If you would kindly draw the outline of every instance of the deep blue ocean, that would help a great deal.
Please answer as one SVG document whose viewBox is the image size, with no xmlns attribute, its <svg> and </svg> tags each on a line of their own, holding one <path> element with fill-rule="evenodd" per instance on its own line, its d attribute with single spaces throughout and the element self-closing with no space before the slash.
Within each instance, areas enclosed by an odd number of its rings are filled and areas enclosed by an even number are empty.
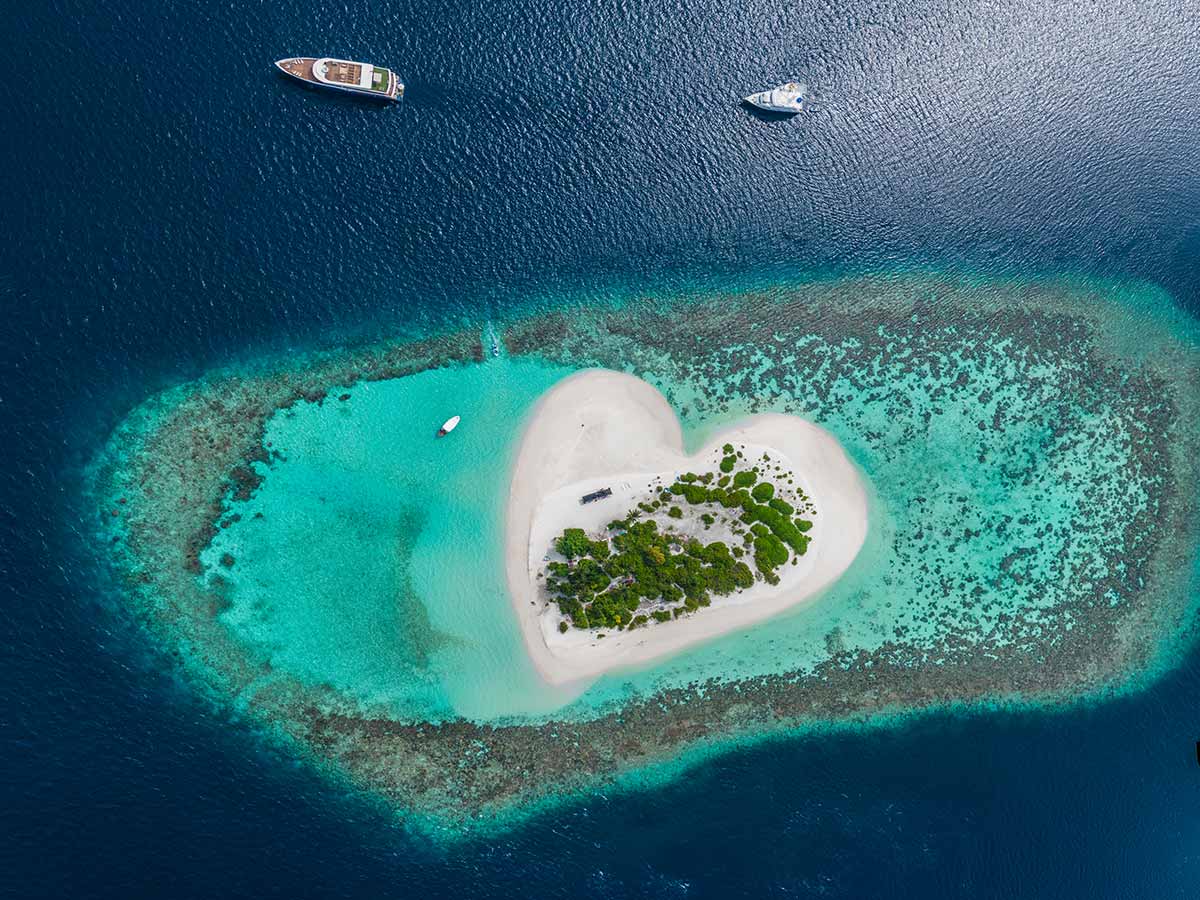
<svg viewBox="0 0 1200 900">
<path fill-rule="evenodd" d="M 501 315 L 526 302 L 771 270 L 803 273 L 921 266 L 1029 274 L 1063 272 L 1152 281 L 1200 315 L 1200 6 L 1193 2 L 1103 2 L 867 0 L 812 4 L 600 0 L 584 3 L 253 0 L 237 3 L 33 0 L 0 8 L 8 87 L 0 95 L 0 192 L 5 222 L 0 274 L 0 895 L 20 897 L 1200 897 L 1200 653 L 1144 694 L 1070 713 L 923 717 L 903 729 L 772 742 L 724 756 L 669 787 L 564 807 L 502 837 L 446 848 L 408 834 L 383 810 L 281 757 L 246 724 L 199 701 L 115 608 L 86 553 L 79 470 L 125 413 L 155 390 L 245 357 Z M 377 61 L 401 72 L 408 97 L 391 108 L 308 91 L 273 72 L 276 57 L 327 54 Z M 792 121 L 763 119 L 738 106 L 739 96 L 793 78 L 811 82 L 827 103 Z"/>
</svg>

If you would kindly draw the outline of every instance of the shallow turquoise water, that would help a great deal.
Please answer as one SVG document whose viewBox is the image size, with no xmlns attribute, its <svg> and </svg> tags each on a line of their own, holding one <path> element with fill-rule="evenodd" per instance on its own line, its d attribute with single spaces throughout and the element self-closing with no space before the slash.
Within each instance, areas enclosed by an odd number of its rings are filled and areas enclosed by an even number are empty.
<svg viewBox="0 0 1200 900">
<path fill-rule="evenodd" d="M 242 519 L 221 532 L 202 560 L 221 572 L 220 556 L 231 553 L 237 561 L 227 573 L 232 605 L 222 618 L 262 659 L 312 685 L 327 684 L 368 705 L 382 705 L 403 715 L 437 718 L 452 712 L 473 717 L 550 709 L 562 702 L 542 686 L 527 657 L 505 590 L 502 554 L 503 511 L 513 438 L 530 403 L 568 370 L 533 362 L 498 359 L 486 364 L 437 369 L 399 380 L 356 385 L 344 403 L 331 397 L 321 406 L 304 402 L 272 418 L 265 438 L 280 455 L 258 495 L 238 507 Z M 452 412 L 462 415 L 464 423 L 443 441 L 432 438 L 437 428 Z"/>
<path fill-rule="evenodd" d="M 1022 0 L 966 4 L 874 0 L 783 9 L 776 3 L 471 4 L 448 16 L 446 4 L 236 4 L 85 2 L 14 4 L 4 22 L 17 63 L 67 59 L 82 72 L 116 72 L 99 89 L 65 90 L 61 78 L 28 79 L 4 97 L 10 223 L 0 281 L 4 304 L 4 430 L 5 739 L 3 757 L 9 890 L 47 896 L 262 897 L 267 882 L 282 896 L 529 897 L 532 886 L 574 897 L 730 898 L 735 896 L 912 897 L 1078 897 L 1190 897 L 1200 881 L 1194 750 L 1200 655 L 1144 696 L 1069 715 L 934 717 L 861 740 L 784 741 L 726 758 L 674 786 L 612 801 L 590 798 L 498 840 L 433 853 L 330 782 L 293 769 L 294 753 L 261 743 L 177 685 L 118 616 L 94 615 L 98 568 L 58 534 L 88 529 L 95 510 L 62 510 L 71 470 L 133 406 L 162 387 L 261 354 L 338 341 L 340 331 L 392 336 L 397 325 L 423 332 L 465 316 L 514 314 L 536 292 L 555 309 L 568 282 L 633 290 L 666 270 L 701 279 L 761 262 L 795 271 L 923 264 L 996 267 L 1020 274 L 1068 270 L 1155 281 L 1200 312 L 1200 145 L 1188 113 L 1200 107 L 1195 3 L 1055 4 Z M 410 97 L 386 112 L 276 81 L 269 60 L 309 50 L 362 55 L 404 69 Z M 740 93 L 791 77 L 806 78 L 835 102 L 801 122 L 765 122 L 735 107 Z M 878 476 L 901 474 L 862 440 L 854 454 Z M 174 79 L 181 56 L 222 62 Z"/>
<path fill-rule="evenodd" d="M 730 634 L 646 668 L 606 674 L 579 696 L 543 685 L 528 660 L 507 596 L 502 560 L 503 512 L 511 463 L 525 414 L 540 395 L 573 367 L 505 357 L 347 389 L 350 399 L 298 404 L 271 419 L 266 439 L 279 456 L 254 499 L 234 507 L 241 518 L 219 534 L 202 561 L 231 582 L 223 621 L 277 672 L 281 671 L 403 718 L 492 720 L 557 715 L 587 717 L 613 701 L 697 682 L 812 670 L 836 649 L 874 651 L 897 639 L 928 652 L 926 663 L 937 663 L 939 642 L 950 632 L 994 639 L 1003 616 L 1022 618 L 1030 628 L 1068 593 L 1072 565 L 1106 566 L 1095 541 L 1073 539 L 1074 524 L 1095 514 L 1077 476 L 1099 474 L 1115 486 L 1111 503 L 1132 514 L 1146 502 L 1141 485 L 1123 476 L 1131 427 L 1117 408 L 1077 411 L 1081 427 L 1055 437 L 1053 409 L 1073 375 L 1016 346 L 995 346 L 969 354 L 970 336 L 962 337 L 964 353 L 948 355 L 944 372 L 908 364 L 907 353 L 883 355 L 831 381 L 822 401 L 806 391 L 807 380 L 843 350 L 807 337 L 783 354 L 733 347 L 761 361 L 699 378 L 663 362 L 647 375 L 684 413 L 685 442 L 696 447 L 713 428 L 753 411 L 775 410 L 807 416 L 832 431 L 863 470 L 872 491 L 868 542 L 849 572 L 825 595 L 747 631 Z M 873 399 L 875 387 L 909 399 L 904 416 Z M 433 431 L 451 412 L 463 415 L 463 424 L 446 440 L 432 440 Z M 237 560 L 226 573 L 219 562 L 226 552 Z"/>
</svg>

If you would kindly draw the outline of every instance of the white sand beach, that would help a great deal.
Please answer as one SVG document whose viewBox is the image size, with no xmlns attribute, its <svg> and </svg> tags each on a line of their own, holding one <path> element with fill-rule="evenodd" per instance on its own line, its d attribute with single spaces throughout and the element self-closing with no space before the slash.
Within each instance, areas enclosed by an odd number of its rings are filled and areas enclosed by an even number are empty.
<svg viewBox="0 0 1200 900">
<path fill-rule="evenodd" d="M 506 524 L 506 567 L 511 596 L 527 647 L 538 671 L 549 684 L 578 683 L 619 667 L 637 666 L 723 634 L 745 628 L 817 595 L 848 568 L 865 541 L 868 524 L 866 495 L 860 475 L 832 434 L 798 417 L 775 414 L 752 416 L 718 432 L 696 455 L 684 455 L 679 420 L 662 394 L 638 377 L 606 370 L 587 370 L 564 379 L 541 398 L 528 419 L 513 470 Z M 580 527 L 595 534 L 649 495 L 649 485 L 672 483 L 679 472 L 708 470 L 725 442 L 745 448 L 747 459 L 758 459 L 764 452 L 790 472 L 815 507 L 812 545 L 797 565 L 781 568 L 778 586 L 761 582 L 728 597 L 714 597 L 711 606 L 679 619 L 627 631 L 605 630 L 605 638 L 582 629 L 557 630 L 562 615 L 538 584 L 552 540 L 566 527 Z M 579 497 L 604 486 L 613 489 L 612 497 L 584 506 Z"/>
</svg>

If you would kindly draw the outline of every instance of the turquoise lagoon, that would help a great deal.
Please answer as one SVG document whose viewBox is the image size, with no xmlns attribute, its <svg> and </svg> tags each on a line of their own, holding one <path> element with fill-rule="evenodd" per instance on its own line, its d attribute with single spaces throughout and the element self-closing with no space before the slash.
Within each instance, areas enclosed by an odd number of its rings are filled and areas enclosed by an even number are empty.
<svg viewBox="0 0 1200 900">
<path fill-rule="evenodd" d="M 242 519 L 220 533 L 201 560 L 215 571 L 227 552 L 236 560 L 228 573 L 230 608 L 222 617 L 231 630 L 276 670 L 287 671 L 310 685 L 328 685 L 370 707 L 417 719 L 481 718 L 552 711 L 564 698 L 543 687 L 526 654 L 504 585 L 502 535 L 508 468 L 521 421 L 536 397 L 570 371 L 556 366 L 500 359 L 486 363 L 431 370 L 391 381 L 363 383 L 347 389 L 349 400 L 299 404 L 272 417 L 264 440 L 283 457 L 272 463 L 263 486 L 252 499 L 236 506 Z M 444 440 L 434 440 L 434 431 L 453 412 L 463 416 L 463 424 Z"/>
<path fill-rule="evenodd" d="M 1071 402 L 1081 375 L 1071 363 L 1003 340 L 990 344 L 965 332 L 935 360 L 902 345 L 837 372 L 845 347 L 812 334 L 781 347 L 772 335 L 715 349 L 704 371 L 657 352 L 635 358 L 611 340 L 608 354 L 559 347 L 547 355 L 504 356 L 331 390 L 324 402 L 300 402 L 271 416 L 263 440 L 275 458 L 256 465 L 266 477 L 253 498 L 228 505 L 234 517 L 202 555 L 207 578 L 224 580 L 222 622 L 264 667 L 263 680 L 284 674 L 314 688 L 328 688 L 371 714 L 403 721 L 469 720 L 502 723 L 586 720 L 667 689 L 814 672 L 835 653 L 873 653 L 898 641 L 916 650 L 921 665 L 937 666 L 948 635 L 978 639 L 981 655 L 1041 640 L 1040 621 L 1070 631 L 1073 613 L 1062 605 L 1083 572 L 1120 580 L 1122 563 L 1107 552 L 1103 531 L 1080 527 L 1103 514 L 1127 518 L 1152 511 L 1132 452 L 1142 426 L 1119 402 Z M 542 392 L 577 368 L 614 362 L 660 387 L 680 414 L 688 447 L 695 447 L 714 429 L 752 412 L 777 411 L 807 416 L 837 435 L 871 486 L 871 519 L 867 544 L 848 573 L 826 594 L 779 617 L 638 670 L 613 672 L 574 694 L 545 686 L 529 664 L 506 590 L 502 558 L 503 516 L 511 465 L 524 418 Z M 1165 297 L 1156 290 L 1107 287 L 1125 316 L 1160 316 Z M 456 412 L 464 423 L 444 441 L 431 438 L 441 421 Z M 1173 328 L 1194 353 L 1193 323 L 1175 320 Z M 1055 427 L 1064 402 L 1071 404 L 1068 435 Z M 904 397 L 902 416 L 879 396 Z M 1122 351 L 1142 352 L 1136 337 Z M 1106 339 L 1131 337 L 1117 328 Z"/>
</svg>

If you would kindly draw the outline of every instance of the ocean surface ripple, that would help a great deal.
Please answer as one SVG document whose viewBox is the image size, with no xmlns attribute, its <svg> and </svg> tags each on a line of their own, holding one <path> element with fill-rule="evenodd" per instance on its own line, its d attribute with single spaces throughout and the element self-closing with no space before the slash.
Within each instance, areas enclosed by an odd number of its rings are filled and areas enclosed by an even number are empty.
<svg viewBox="0 0 1200 900">
<path fill-rule="evenodd" d="M 546 896 L 1017 896 L 1191 896 L 1199 879 L 1195 750 L 1200 657 L 1192 655 L 1145 692 L 1065 714 L 940 715 L 892 730 L 775 741 L 709 762 L 678 783 L 595 798 L 552 812 L 501 838 L 444 848 L 410 833 L 385 810 L 287 760 L 253 723 L 199 699 L 129 622 L 82 548 L 94 511 L 77 505 L 83 468 L 122 417 L 153 392 L 244 359 L 535 312 L 742 276 L 931 268 L 1032 276 L 1060 273 L 1155 284 L 1195 315 L 1200 308 L 1200 148 L 1193 123 L 1200 104 L 1200 16 L 1194 3 L 967 3 L 864 0 L 790 8 L 759 2 L 543 4 L 383 2 L 362 8 L 320 1 L 223 6 L 84 1 L 27 3 L 4 10 L 12 86 L 0 100 L 6 130 L 0 179 L 10 229 L 0 248 L 0 391 L 3 608 L 0 666 L 0 780 L 9 857 L 1 883 L 15 896 L 528 896 L 536 884 Z M 299 53 L 345 54 L 393 66 L 409 85 L 405 103 L 385 109 L 307 91 L 274 75 L 271 60 Z M 796 121 L 767 120 L 737 106 L 740 95 L 793 77 L 813 83 L 827 103 Z"/>
</svg>

